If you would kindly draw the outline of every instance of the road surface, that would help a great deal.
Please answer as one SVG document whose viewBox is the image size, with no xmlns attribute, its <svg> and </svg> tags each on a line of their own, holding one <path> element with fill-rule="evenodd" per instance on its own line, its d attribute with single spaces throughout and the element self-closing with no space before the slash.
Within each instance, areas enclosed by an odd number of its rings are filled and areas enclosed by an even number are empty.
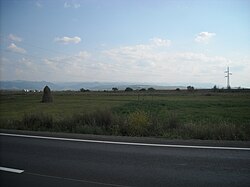
<svg viewBox="0 0 250 187">
<path fill-rule="evenodd" d="M 132 142 L 122 144 L 109 142 L 99 142 L 99 140 L 91 142 L 78 140 L 74 141 L 75 137 L 68 135 L 67 139 L 54 139 L 38 137 L 28 137 L 10 136 L 0 132 L 0 186 L 37 186 L 97 186 L 97 187 L 104 186 L 250 186 L 250 149 L 229 149 L 214 145 L 207 148 L 199 143 L 199 147 L 191 147 L 194 145 L 185 145 L 181 147 L 175 146 L 161 146 L 162 144 L 153 144 L 153 147 L 147 144 L 129 144 Z M 6 168 L 17 169 L 12 171 L 6 171 Z"/>
</svg>

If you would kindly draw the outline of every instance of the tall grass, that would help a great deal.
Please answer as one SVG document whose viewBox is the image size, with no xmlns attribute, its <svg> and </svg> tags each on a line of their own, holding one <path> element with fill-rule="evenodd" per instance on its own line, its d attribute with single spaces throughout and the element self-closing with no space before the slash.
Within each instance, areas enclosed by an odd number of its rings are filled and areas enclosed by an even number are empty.
<svg viewBox="0 0 250 187">
<path fill-rule="evenodd" d="M 130 136 L 157 136 L 169 138 L 202 139 L 207 139 L 246 140 L 250 140 L 250 93 L 218 93 L 196 92 L 192 93 L 184 92 L 161 91 L 157 92 L 142 92 L 138 98 L 138 93 L 113 93 L 95 92 L 91 93 L 69 92 L 53 92 L 54 102 L 50 104 L 44 104 L 40 102 L 42 95 L 39 93 L 30 93 L 26 94 L 13 92 L 0 94 L 0 128 L 36 130 L 47 131 L 54 131 L 79 133 L 117 135 Z"/>
<path fill-rule="evenodd" d="M 250 140 L 250 127 L 248 124 L 236 125 L 232 123 L 224 121 L 220 121 L 219 123 L 202 122 L 198 122 L 181 123 L 176 113 L 168 113 L 162 117 L 162 116 L 153 115 L 142 110 L 138 110 L 125 115 L 120 115 L 107 109 L 103 110 L 99 110 L 92 112 L 75 114 L 75 115 L 56 120 L 53 116 L 45 113 L 26 113 L 21 120 L 15 120 L 1 121 L 0 128 L 6 128 L 26 130 L 53 131 L 76 133 L 93 134 L 115 135 L 136 136 L 153 136 L 169 138 L 196 139 L 230 140 Z"/>
<path fill-rule="evenodd" d="M 146 136 L 150 135 L 149 129 L 150 121 L 149 117 L 147 113 L 143 111 L 136 111 L 136 112 L 129 114 L 127 122 L 128 124 L 128 135 L 133 136 Z"/>
<path fill-rule="evenodd" d="M 42 130 L 51 129 L 53 126 L 53 117 L 50 115 L 42 113 L 34 113 L 28 114 L 26 113 L 23 117 L 21 122 L 19 123 L 20 127 L 18 128 L 22 128 L 30 130 Z"/>
</svg>

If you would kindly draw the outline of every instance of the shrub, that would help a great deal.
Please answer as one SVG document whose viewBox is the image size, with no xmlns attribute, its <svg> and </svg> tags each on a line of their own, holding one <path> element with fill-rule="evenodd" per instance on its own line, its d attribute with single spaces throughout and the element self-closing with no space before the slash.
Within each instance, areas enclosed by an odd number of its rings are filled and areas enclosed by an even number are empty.
<svg viewBox="0 0 250 187">
<path fill-rule="evenodd" d="M 171 113 L 169 114 L 168 115 L 167 122 L 168 128 L 172 129 L 176 129 L 180 128 L 180 123 L 178 118 L 176 114 L 177 113 Z"/>
<path fill-rule="evenodd" d="M 133 89 L 129 87 L 128 86 L 125 90 L 126 92 L 130 92 L 134 90 Z"/>
<path fill-rule="evenodd" d="M 147 91 L 155 91 L 155 89 L 151 87 L 147 89 L 149 90 Z"/>
<path fill-rule="evenodd" d="M 209 119 L 205 119 L 183 123 L 179 118 L 175 112 L 170 112 L 165 115 L 156 111 L 147 113 L 144 104 L 142 108 L 138 108 L 127 112 L 129 113 L 114 113 L 110 110 L 98 110 L 94 112 L 84 113 L 66 117 L 62 119 L 54 119 L 51 115 L 44 113 L 34 113 L 26 114 L 19 120 L 1 120 L 0 127 L 6 129 L 35 130 L 39 130 L 80 133 L 91 134 L 120 135 L 131 136 L 160 136 L 168 138 L 200 139 L 227 140 L 249 140 L 250 128 L 249 123 L 239 124 L 235 124 L 234 122 L 219 120 L 212 121 Z"/>
<path fill-rule="evenodd" d="M 132 136 L 144 136 L 148 135 L 149 122 L 149 118 L 146 112 L 142 111 L 137 111 L 133 113 L 131 113 L 128 117 L 128 134 Z"/>
<path fill-rule="evenodd" d="M 39 130 L 52 129 L 53 124 L 53 120 L 52 116 L 47 114 L 41 113 L 33 113 L 31 114 L 25 114 L 23 117 L 23 118 L 20 123 L 21 127 L 22 128 L 30 130 Z"/>
<path fill-rule="evenodd" d="M 166 125 L 165 124 L 158 114 L 151 114 L 150 117 L 150 124 L 149 128 L 150 136 L 162 136 L 164 133 L 166 129 Z"/>
<path fill-rule="evenodd" d="M 91 90 L 82 88 L 81 87 L 80 92 L 91 92 L 89 91 Z"/>
<path fill-rule="evenodd" d="M 247 133 L 243 130 L 244 126 L 239 125 L 239 126 L 225 122 L 224 123 L 223 121 L 218 124 L 211 124 L 207 122 L 197 123 L 189 123 L 184 125 L 182 129 L 179 133 L 182 137 L 194 139 L 204 139 L 223 140 L 248 140 Z"/>
<path fill-rule="evenodd" d="M 68 117 L 60 121 L 59 124 L 60 128 L 64 131 L 71 132 L 85 132 L 89 133 L 100 134 L 101 131 L 106 132 L 111 131 L 111 130 L 114 120 L 113 114 L 110 110 L 106 109 L 107 110 L 98 110 L 94 112 L 89 113 L 77 114 L 71 117 Z"/>
<path fill-rule="evenodd" d="M 192 86 L 187 86 L 187 90 L 190 91 L 194 91 L 194 87 Z"/>
<path fill-rule="evenodd" d="M 107 109 L 108 110 L 99 110 L 93 113 L 93 116 L 92 116 L 95 123 L 94 124 L 96 125 L 104 128 L 107 129 L 111 126 L 113 119 L 113 115 L 111 111 Z"/>
</svg>

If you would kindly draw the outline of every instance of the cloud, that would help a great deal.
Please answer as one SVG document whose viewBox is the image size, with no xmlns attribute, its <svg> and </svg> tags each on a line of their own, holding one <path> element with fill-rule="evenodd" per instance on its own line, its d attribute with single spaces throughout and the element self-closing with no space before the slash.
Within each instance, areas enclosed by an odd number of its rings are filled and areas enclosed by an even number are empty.
<svg viewBox="0 0 250 187">
<path fill-rule="evenodd" d="M 81 51 L 77 54 L 79 55 L 75 55 L 78 57 L 82 59 L 85 59 L 90 57 L 92 55 L 86 51 Z"/>
<path fill-rule="evenodd" d="M 80 8 L 81 5 L 79 3 L 73 2 L 65 2 L 64 4 L 64 8 L 76 8 L 74 9 Z"/>
<path fill-rule="evenodd" d="M 16 53 L 25 54 L 26 52 L 26 50 L 22 48 L 17 46 L 13 43 L 11 43 L 8 47 L 7 49 L 11 51 Z"/>
<path fill-rule="evenodd" d="M 9 34 L 8 38 L 13 41 L 17 42 L 21 42 L 22 40 L 22 38 L 17 36 L 13 34 Z"/>
<path fill-rule="evenodd" d="M 195 41 L 198 43 L 200 43 L 207 44 L 216 34 L 215 33 L 205 32 L 201 32 L 195 37 Z"/>
<path fill-rule="evenodd" d="M 47 72 L 52 72 L 50 73 L 54 76 L 53 80 L 63 80 L 67 79 L 76 81 L 83 80 L 88 79 L 86 80 L 91 80 L 91 76 L 93 79 L 93 75 L 98 75 L 99 69 L 98 62 L 96 62 L 94 58 L 89 52 L 85 51 L 81 51 L 78 53 L 73 55 L 67 56 L 60 56 L 48 59 L 44 59 L 43 63 L 44 65 L 44 70 L 45 68 Z"/>
<path fill-rule="evenodd" d="M 143 61 L 148 64 L 154 64 L 154 62 L 158 60 L 160 54 L 162 49 L 166 50 L 166 47 L 169 47 L 172 41 L 159 38 L 154 38 L 149 40 L 150 42 L 147 44 L 141 44 L 129 46 L 122 46 L 118 48 L 114 48 L 109 50 L 105 50 L 104 49 L 103 54 L 112 58 L 117 61 L 124 60 L 128 63 L 139 61 Z M 141 63 L 142 62 L 138 63 L 141 64 Z"/>
<path fill-rule="evenodd" d="M 19 61 L 15 61 L 3 62 L 2 70 L 4 77 L 8 77 L 18 79 L 30 79 L 30 74 L 34 75 L 32 78 L 39 80 L 46 78 L 47 80 L 60 81 L 66 80 L 71 81 L 102 81 L 144 82 L 151 82 L 168 84 L 169 83 L 174 83 L 182 85 L 185 83 L 189 84 L 194 83 L 213 83 L 222 86 L 226 86 L 226 81 L 224 77 L 225 67 L 230 66 L 233 73 L 232 80 L 232 86 L 237 85 L 242 86 L 249 85 L 250 60 L 249 56 L 243 59 L 228 57 L 214 55 L 210 55 L 205 53 L 190 51 L 175 51 L 171 48 L 167 48 L 172 45 L 170 40 L 156 37 L 149 40 L 147 42 L 135 45 L 125 45 L 107 49 L 101 49 L 92 53 L 85 51 L 81 51 L 77 53 L 69 55 L 59 55 L 55 57 L 43 59 L 23 59 Z M 11 44 L 8 48 L 18 48 L 15 44 Z M 241 67 L 237 67 L 240 63 Z"/>
<path fill-rule="evenodd" d="M 163 46 L 168 47 L 171 45 L 171 41 L 170 40 L 166 40 L 161 38 L 154 37 L 156 38 L 152 38 L 150 41 L 155 45 L 161 47 Z"/>
<path fill-rule="evenodd" d="M 112 74 L 116 77 L 122 78 L 120 80 L 136 82 L 134 81 L 143 82 L 163 82 L 167 83 L 174 82 L 187 82 L 185 81 L 194 82 L 210 82 L 219 83 L 223 84 L 224 81 L 223 76 L 224 68 L 230 64 L 233 66 L 235 62 L 225 57 L 221 56 L 214 56 L 208 55 L 204 53 L 190 52 L 174 52 L 171 50 L 161 50 L 161 48 L 155 46 L 161 46 L 161 41 L 160 44 L 155 44 L 123 46 L 118 48 L 109 49 L 102 52 L 103 55 L 102 59 L 104 59 L 112 65 L 113 70 L 117 71 L 117 74 Z M 165 44 L 162 46 L 166 46 Z"/>
<path fill-rule="evenodd" d="M 77 36 L 73 37 L 68 37 L 64 36 L 66 37 L 60 37 L 62 38 L 59 37 L 55 38 L 55 41 L 60 43 L 67 44 L 73 43 L 76 44 L 81 42 L 81 38 Z"/>
</svg>

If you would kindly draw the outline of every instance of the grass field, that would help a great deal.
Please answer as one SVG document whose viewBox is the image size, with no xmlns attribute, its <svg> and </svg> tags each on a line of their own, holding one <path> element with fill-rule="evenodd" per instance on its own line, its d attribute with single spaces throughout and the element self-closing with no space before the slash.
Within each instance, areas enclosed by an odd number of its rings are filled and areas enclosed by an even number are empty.
<svg viewBox="0 0 250 187">
<path fill-rule="evenodd" d="M 159 136 L 169 138 L 180 138 L 217 139 L 240 140 L 250 140 L 250 93 L 217 93 L 205 91 L 197 91 L 193 92 L 181 91 L 158 91 L 154 92 L 133 92 L 129 93 L 125 92 L 118 92 L 114 93 L 110 92 L 53 92 L 54 102 L 49 104 L 41 103 L 42 93 L 5 92 L 1 92 L 1 104 L 0 108 L 1 116 L 0 120 L 1 124 L 0 128 L 9 128 L 35 130 L 60 131 L 84 133 L 104 134 L 138 136 Z"/>
</svg>

